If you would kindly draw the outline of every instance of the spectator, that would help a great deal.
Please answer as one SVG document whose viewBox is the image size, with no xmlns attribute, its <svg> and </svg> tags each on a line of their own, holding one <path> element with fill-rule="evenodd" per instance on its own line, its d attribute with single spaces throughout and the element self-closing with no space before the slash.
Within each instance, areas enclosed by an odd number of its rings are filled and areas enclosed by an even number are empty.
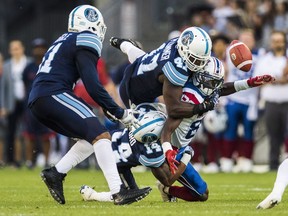
<svg viewBox="0 0 288 216">
<path fill-rule="evenodd" d="M 1 94 L 2 113 L 7 116 L 7 128 L 5 150 L 5 155 L 7 155 L 7 163 L 19 167 L 21 153 L 19 151 L 16 156 L 15 147 L 14 149 L 15 143 L 16 133 L 24 110 L 25 104 L 25 92 L 24 83 L 22 77 L 23 72 L 25 67 L 31 62 L 31 59 L 25 55 L 25 48 L 20 40 L 12 40 L 9 44 L 9 52 L 12 57 L 4 62 L 2 79 L 1 80 Z"/>
<path fill-rule="evenodd" d="M 37 149 L 42 151 L 45 157 L 45 166 L 48 167 L 48 163 L 50 148 L 50 138 L 55 137 L 55 134 L 49 129 L 41 123 L 34 117 L 29 109 L 25 109 L 24 128 L 23 135 L 25 140 L 26 166 L 29 168 L 33 168 L 34 166 L 35 159 L 38 154 L 33 155 L 33 153 L 37 152 Z M 29 64 L 25 67 L 23 74 L 23 79 L 25 87 L 26 95 L 26 100 L 31 90 L 32 84 L 38 70 L 38 68 L 41 63 L 42 59 L 48 48 L 45 39 L 38 38 L 32 41 L 32 53 L 34 60 Z M 37 146 L 37 142 L 41 144 L 40 146 Z"/>
<path fill-rule="evenodd" d="M 216 21 L 215 24 L 215 28 L 217 32 L 227 33 L 226 31 L 227 18 L 235 15 L 235 11 L 234 10 L 231 6 L 228 0 L 220 0 L 214 3 L 215 7 L 212 13 Z"/>
<path fill-rule="evenodd" d="M 4 148 L 4 144 L 5 128 L 5 120 L 2 116 L 2 110 L 0 110 L 0 167 L 3 166 L 4 166 L 4 151 L 3 153 Z M 3 71 L 3 57 L 1 53 L 0 54 L 0 82 L 1 84 L 1 80 Z M 2 107 L 1 104 L 1 87 L 0 90 L 0 107 Z"/>
<path fill-rule="evenodd" d="M 223 172 L 231 172 L 233 167 L 233 160 L 232 158 L 233 152 L 237 150 L 238 154 L 237 163 L 233 171 L 238 172 L 250 172 L 252 169 L 252 157 L 254 142 L 254 135 L 253 133 L 255 122 L 257 118 L 257 101 L 258 89 L 254 88 L 242 92 L 238 92 L 234 94 L 227 97 L 226 111 L 228 116 L 227 124 L 227 128 L 224 132 L 224 138 L 222 146 L 220 164 L 221 168 Z M 247 73 L 239 70 L 233 65 L 231 61 L 228 61 L 228 67 L 227 82 L 248 78 L 254 76 L 254 70 L 255 64 L 257 60 L 258 50 L 255 49 L 255 41 L 253 31 L 249 29 L 246 29 L 241 32 L 239 36 L 239 40 L 246 44 L 249 47 L 253 54 L 253 65 L 251 70 Z M 240 135 L 237 133 L 239 125 L 243 125 L 244 129 L 243 139 L 240 139 Z M 239 148 L 237 149 L 237 145 L 239 142 Z"/>
<path fill-rule="evenodd" d="M 269 166 L 270 170 L 277 170 L 279 164 L 280 148 L 284 142 L 287 137 L 287 130 L 288 108 L 288 67 L 286 53 L 286 34 L 281 31 L 273 31 L 270 37 L 270 45 L 271 51 L 266 54 L 259 60 L 255 69 L 255 74 L 259 75 L 263 74 L 268 73 L 276 78 L 276 83 L 268 85 L 261 88 L 261 99 L 265 101 L 265 111 L 264 116 L 270 148 L 269 162 Z"/>
<path fill-rule="evenodd" d="M 188 11 L 187 15 L 189 19 L 188 22 L 188 26 L 197 26 L 201 28 L 207 32 L 209 32 L 214 29 L 215 19 L 212 15 L 213 7 L 212 5 L 206 2 L 200 2 L 202 3 L 192 5 L 189 9 L 188 7 Z M 171 39 L 173 38 L 168 38 Z"/>
<path fill-rule="evenodd" d="M 223 139 L 223 131 L 218 131 L 220 132 L 214 133 L 208 132 L 208 130 L 206 130 L 208 142 L 206 153 L 207 154 L 206 159 L 206 161 L 207 165 L 202 168 L 203 173 L 215 173 L 219 172 L 220 169 L 218 165 L 218 160 L 221 154 L 220 150 L 222 145 Z M 223 64 L 225 71 L 224 80 L 226 79 L 228 67 L 227 64 L 227 48 L 229 45 L 230 40 L 229 39 L 226 35 L 222 34 L 219 34 L 212 37 L 212 55 L 218 58 Z M 225 103 L 227 97 L 223 97 L 219 99 L 218 110 L 216 113 L 219 114 L 214 116 L 214 117 L 226 115 L 225 111 L 223 107 Z M 217 121 L 220 119 L 213 119 L 211 120 Z M 223 123 L 220 121 L 219 124 Z M 218 115 L 221 113 L 223 115 Z"/>
</svg>

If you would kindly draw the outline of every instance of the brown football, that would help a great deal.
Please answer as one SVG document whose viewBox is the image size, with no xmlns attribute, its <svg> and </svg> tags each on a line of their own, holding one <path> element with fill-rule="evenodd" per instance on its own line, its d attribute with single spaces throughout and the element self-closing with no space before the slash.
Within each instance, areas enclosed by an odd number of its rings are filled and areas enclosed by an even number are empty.
<svg viewBox="0 0 288 216">
<path fill-rule="evenodd" d="M 249 48 L 242 42 L 238 40 L 234 40 L 230 43 L 229 50 L 229 55 L 231 60 L 235 67 L 236 67 L 240 70 L 246 72 L 250 71 L 250 70 L 252 66 L 252 54 Z"/>
</svg>

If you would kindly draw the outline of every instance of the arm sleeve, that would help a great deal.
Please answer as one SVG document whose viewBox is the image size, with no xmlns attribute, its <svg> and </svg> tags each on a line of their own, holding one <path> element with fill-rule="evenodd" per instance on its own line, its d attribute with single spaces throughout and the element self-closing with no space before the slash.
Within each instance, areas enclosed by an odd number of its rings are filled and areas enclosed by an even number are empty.
<svg viewBox="0 0 288 216">
<path fill-rule="evenodd" d="M 81 49 L 77 51 L 76 56 L 76 65 L 79 72 L 82 80 L 86 89 L 89 94 L 93 99 L 96 102 L 103 108 L 107 110 L 117 118 L 119 119 L 122 118 L 124 111 L 121 107 L 118 106 L 111 97 L 100 82 L 98 78 L 98 73 L 96 65 L 99 58 L 97 55 L 90 51 L 85 49 Z"/>
<path fill-rule="evenodd" d="M 182 69 L 176 68 L 171 62 L 167 62 L 163 67 L 162 70 L 164 74 L 173 85 L 178 86 L 184 86 L 184 85 L 187 81 L 189 78 L 189 73 L 186 71 Z"/>
</svg>

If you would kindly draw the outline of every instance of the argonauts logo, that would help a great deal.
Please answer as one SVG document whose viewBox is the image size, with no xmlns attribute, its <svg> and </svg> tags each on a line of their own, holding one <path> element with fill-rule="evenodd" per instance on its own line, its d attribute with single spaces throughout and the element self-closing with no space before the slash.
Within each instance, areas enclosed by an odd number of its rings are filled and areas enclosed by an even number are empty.
<svg viewBox="0 0 288 216">
<path fill-rule="evenodd" d="M 188 31 L 184 33 L 182 37 L 182 44 L 187 45 L 191 44 L 194 38 L 194 34 L 190 31 Z"/>
<path fill-rule="evenodd" d="M 91 8 L 87 8 L 84 12 L 84 14 L 88 21 L 89 20 L 91 22 L 96 22 L 98 19 L 98 14 L 95 10 Z"/>
</svg>

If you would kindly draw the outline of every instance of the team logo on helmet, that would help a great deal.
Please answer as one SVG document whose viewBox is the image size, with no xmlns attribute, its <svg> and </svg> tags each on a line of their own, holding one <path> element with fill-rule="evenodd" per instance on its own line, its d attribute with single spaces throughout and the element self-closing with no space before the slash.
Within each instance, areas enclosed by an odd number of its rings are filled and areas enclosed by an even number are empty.
<svg viewBox="0 0 288 216">
<path fill-rule="evenodd" d="M 192 42 L 194 38 L 194 34 L 190 31 L 188 31 L 184 33 L 181 39 L 182 40 L 182 44 L 186 46 L 187 46 L 192 43 Z"/>
<path fill-rule="evenodd" d="M 96 22 L 98 19 L 98 14 L 95 10 L 91 8 L 87 8 L 84 12 L 84 14 L 88 21 L 89 20 L 91 22 Z"/>
</svg>

